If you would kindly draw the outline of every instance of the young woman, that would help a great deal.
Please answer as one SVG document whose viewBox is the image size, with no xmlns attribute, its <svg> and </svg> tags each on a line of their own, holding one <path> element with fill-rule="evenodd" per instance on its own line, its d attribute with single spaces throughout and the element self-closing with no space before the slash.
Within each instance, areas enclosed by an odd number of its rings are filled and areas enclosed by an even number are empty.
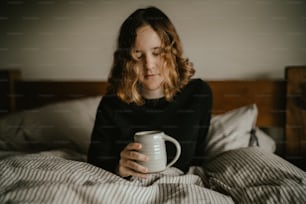
<svg viewBox="0 0 306 204">
<path fill-rule="evenodd" d="M 191 79 L 195 72 L 191 63 L 182 56 L 183 52 L 182 45 L 174 26 L 166 15 L 160 10 L 154 7 L 142 8 L 134 12 L 125 20 L 120 29 L 117 48 L 114 54 L 114 61 L 108 81 L 109 85 L 108 91 L 99 104 L 88 154 L 88 162 L 124 177 L 133 176 L 145 178 L 147 172 L 146 168 L 136 162 L 151 159 L 137 151 L 141 149 L 141 144 L 133 142 L 133 136 L 135 132 L 149 130 L 160 130 L 173 137 L 180 142 L 182 150 L 179 160 L 173 165 L 185 173 L 191 165 L 200 165 L 204 158 L 204 142 L 210 123 L 212 103 L 212 94 L 209 85 L 200 79 Z M 175 155 L 175 147 L 167 144 L 167 154 L 170 161 Z"/>
</svg>

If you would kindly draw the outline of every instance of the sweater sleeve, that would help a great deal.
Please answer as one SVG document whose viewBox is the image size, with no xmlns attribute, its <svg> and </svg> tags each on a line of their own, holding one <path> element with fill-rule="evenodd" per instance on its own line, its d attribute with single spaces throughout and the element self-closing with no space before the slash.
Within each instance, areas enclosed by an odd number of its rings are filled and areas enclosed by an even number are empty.
<svg viewBox="0 0 306 204">
<path fill-rule="evenodd" d="M 205 158 L 204 149 L 206 145 L 205 143 L 207 134 L 209 129 L 211 117 L 212 108 L 213 96 L 211 89 L 208 84 L 204 82 L 205 86 L 202 92 L 202 103 L 201 101 L 202 107 L 201 105 L 202 118 L 199 125 L 200 125 L 199 132 L 197 140 L 195 153 L 193 161 L 192 160 L 193 165 L 199 165 L 203 164 L 204 161 L 205 163 Z"/>
<path fill-rule="evenodd" d="M 96 118 L 94 126 L 91 137 L 91 140 L 88 152 L 88 162 L 94 165 L 102 168 L 108 171 L 115 173 L 115 169 L 118 164 L 119 160 L 119 154 L 115 144 L 116 138 L 119 135 L 118 130 L 112 121 L 112 112 L 108 104 L 106 97 L 103 98 L 98 107 Z"/>
</svg>

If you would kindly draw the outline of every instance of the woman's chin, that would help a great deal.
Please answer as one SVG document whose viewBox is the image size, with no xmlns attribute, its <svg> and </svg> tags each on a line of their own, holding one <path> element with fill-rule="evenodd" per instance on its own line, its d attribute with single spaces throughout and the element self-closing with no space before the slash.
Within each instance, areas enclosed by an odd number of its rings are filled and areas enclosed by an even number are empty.
<svg viewBox="0 0 306 204">
<path fill-rule="evenodd" d="M 153 92 L 161 89 L 161 84 L 147 84 L 143 86 L 143 89 L 146 91 Z"/>
</svg>

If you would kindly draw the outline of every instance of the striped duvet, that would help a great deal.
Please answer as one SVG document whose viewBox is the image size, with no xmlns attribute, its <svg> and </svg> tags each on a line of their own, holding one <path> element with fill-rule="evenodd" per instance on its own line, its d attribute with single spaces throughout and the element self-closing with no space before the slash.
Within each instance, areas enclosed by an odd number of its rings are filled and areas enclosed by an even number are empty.
<svg viewBox="0 0 306 204">
<path fill-rule="evenodd" d="M 152 174 L 146 179 L 133 178 L 126 180 L 85 162 L 75 160 L 76 158 L 71 155 L 61 151 L 54 151 L 31 154 L 19 154 L 3 155 L 0 164 L 0 203 L 34 203 L 51 204 L 106 203 L 173 203 L 177 204 L 182 203 L 244 203 L 248 204 L 253 203 L 297 203 L 306 204 L 306 173 L 277 156 L 273 154 L 264 152 L 255 147 L 227 151 L 202 166 L 192 166 L 186 174 L 175 168 L 171 168 L 159 174 Z"/>
</svg>

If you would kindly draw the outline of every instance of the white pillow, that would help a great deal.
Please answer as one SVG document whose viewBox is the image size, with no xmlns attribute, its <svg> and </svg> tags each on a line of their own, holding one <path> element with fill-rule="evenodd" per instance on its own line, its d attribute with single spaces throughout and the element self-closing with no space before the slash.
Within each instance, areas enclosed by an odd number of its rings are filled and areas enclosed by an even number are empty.
<svg viewBox="0 0 306 204">
<path fill-rule="evenodd" d="M 251 133 L 252 129 L 256 130 L 255 134 L 258 141 L 259 146 L 263 149 L 270 152 L 274 152 L 276 145 L 273 139 L 257 127 L 256 126 L 258 111 L 256 104 L 250 104 L 252 105 L 245 106 L 226 112 L 222 114 L 212 116 L 210 127 L 206 139 L 205 156 L 209 159 L 221 153 L 229 150 L 241 148 L 248 147 L 250 143 Z"/>
<path fill-rule="evenodd" d="M 6 116 L 0 119 L 0 148 L 6 150 L 16 150 L 21 151 L 38 150 L 42 150 L 58 148 L 66 148 L 78 151 L 78 152 L 87 154 L 88 147 L 90 142 L 90 137 L 94 123 L 98 105 L 101 99 L 101 95 L 96 97 L 94 97 L 72 100 L 48 105 L 40 108 L 24 111 Z"/>
<path fill-rule="evenodd" d="M 256 130 L 255 135 L 256 135 L 258 140 L 258 144 L 261 149 L 265 151 L 270 152 L 272 153 L 276 151 L 276 143 L 271 136 L 266 133 L 262 130 L 260 128 L 256 127 L 255 132 Z"/>
</svg>

